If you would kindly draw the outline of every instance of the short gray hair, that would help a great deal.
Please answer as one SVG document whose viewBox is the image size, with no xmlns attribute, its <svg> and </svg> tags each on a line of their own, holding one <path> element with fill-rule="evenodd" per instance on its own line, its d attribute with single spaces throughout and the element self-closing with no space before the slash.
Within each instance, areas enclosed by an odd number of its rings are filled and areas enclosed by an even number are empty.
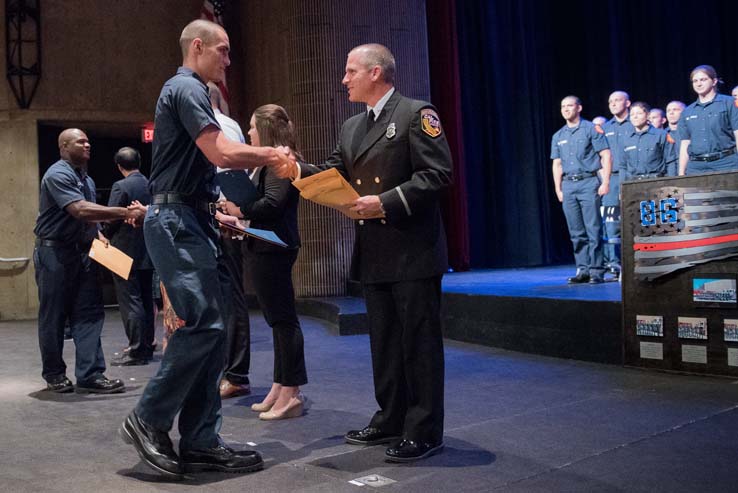
<svg viewBox="0 0 738 493">
<path fill-rule="evenodd" d="M 395 66 L 395 58 L 389 49 L 383 45 L 375 43 L 371 43 L 358 46 L 352 49 L 350 53 L 359 53 L 361 62 L 365 67 L 370 68 L 378 65 L 381 69 L 383 80 L 388 83 L 394 83 Z"/>
</svg>

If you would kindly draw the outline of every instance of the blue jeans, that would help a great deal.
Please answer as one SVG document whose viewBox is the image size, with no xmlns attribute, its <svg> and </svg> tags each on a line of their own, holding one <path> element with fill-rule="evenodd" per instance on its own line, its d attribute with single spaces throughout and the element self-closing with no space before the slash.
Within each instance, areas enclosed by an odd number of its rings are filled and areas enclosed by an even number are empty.
<svg viewBox="0 0 738 493">
<path fill-rule="evenodd" d="M 39 299 L 38 331 L 40 348 L 42 359 L 42 376 L 47 382 L 54 383 L 65 377 L 66 365 L 63 359 L 64 329 L 65 323 L 69 321 L 72 337 L 75 344 L 75 376 L 77 383 L 86 383 L 103 374 L 105 370 L 105 363 L 100 341 L 100 337 L 104 321 L 104 313 L 101 292 L 97 277 L 97 266 L 88 256 L 87 250 L 73 245 L 67 247 L 37 246 L 33 255 Z"/>
<path fill-rule="evenodd" d="M 148 383 L 136 408 L 136 413 L 146 423 L 162 431 L 170 431 L 175 417 L 179 412 L 180 451 L 217 446 L 221 419 L 221 402 L 219 392 L 219 384 L 224 363 L 225 332 L 220 312 L 223 305 L 222 287 L 218 277 L 217 254 L 218 235 L 209 215 L 184 205 L 168 204 L 150 206 L 144 222 L 144 236 L 149 255 L 168 293 L 173 309 L 186 324 L 175 331 L 170 339 L 158 372 Z"/>
</svg>

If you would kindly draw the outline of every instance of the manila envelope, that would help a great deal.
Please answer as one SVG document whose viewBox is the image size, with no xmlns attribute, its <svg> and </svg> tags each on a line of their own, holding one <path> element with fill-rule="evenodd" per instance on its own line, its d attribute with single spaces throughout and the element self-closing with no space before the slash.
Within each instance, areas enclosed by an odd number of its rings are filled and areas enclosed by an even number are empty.
<svg viewBox="0 0 738 493">
<path fill-rule="evenodd" d="M 89 257 L 124 279 L 128 280 L 133 261 L 133 259 L 120 250 L 110 245 L 106 246 L 101 240 L 94 239 L 89 253 Z"/>
</svg>

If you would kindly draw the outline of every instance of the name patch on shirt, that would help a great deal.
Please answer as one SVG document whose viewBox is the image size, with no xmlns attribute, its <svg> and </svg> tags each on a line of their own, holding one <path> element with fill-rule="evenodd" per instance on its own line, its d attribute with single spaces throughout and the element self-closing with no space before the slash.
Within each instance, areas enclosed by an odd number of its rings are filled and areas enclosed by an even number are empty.
<svg viewBox="0 0 738 493">
<path fill-rule="evenodd" d="M 561 140 L 557 142 L 557 145 L 563 145 L 568 143 L 568 140 Z"/>
<path fill-rule="evenodd" d="M 685 120 L 686 122 L 686 120 L 690 120 L 698 118 L 698 115 L 690 115 L 692 116 L 688 116 Z"/>
<path fill-rule="evenodd" d="M 624 151 L 629 151 L 638 149 L 637 148 L 637 146 L 633 145 L 635 146 L 629 146 L 624 149 Z"/>
</svg>

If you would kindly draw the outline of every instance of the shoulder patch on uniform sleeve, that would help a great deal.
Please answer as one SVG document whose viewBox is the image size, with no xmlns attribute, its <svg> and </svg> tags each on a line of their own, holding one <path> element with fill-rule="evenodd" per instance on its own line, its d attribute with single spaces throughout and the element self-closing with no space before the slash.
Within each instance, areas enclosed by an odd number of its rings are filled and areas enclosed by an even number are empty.
<svg viewBox="0 0 738 493">
<path fill-rule="evenodd" d="M 425 108 L 420 111 L 421 117 L 421 125 L 422 131 L 434 139 L 443 133 L 440 119 L 435 111 L 430 108 Z"/>
<path fill-rule="evenodd" d="M 667 142 L 671 144 L 675 144 L 676 142 L 675 140 L 670 133 L 667 133 L 666 138 Z"/>
<path fill-rule="evenodd" d="M 602 128 L 600 124 L 595 124 L 594 127 L 595 131 L 600 134 L 604 134 L 604 130 Z"/>
</svg>

